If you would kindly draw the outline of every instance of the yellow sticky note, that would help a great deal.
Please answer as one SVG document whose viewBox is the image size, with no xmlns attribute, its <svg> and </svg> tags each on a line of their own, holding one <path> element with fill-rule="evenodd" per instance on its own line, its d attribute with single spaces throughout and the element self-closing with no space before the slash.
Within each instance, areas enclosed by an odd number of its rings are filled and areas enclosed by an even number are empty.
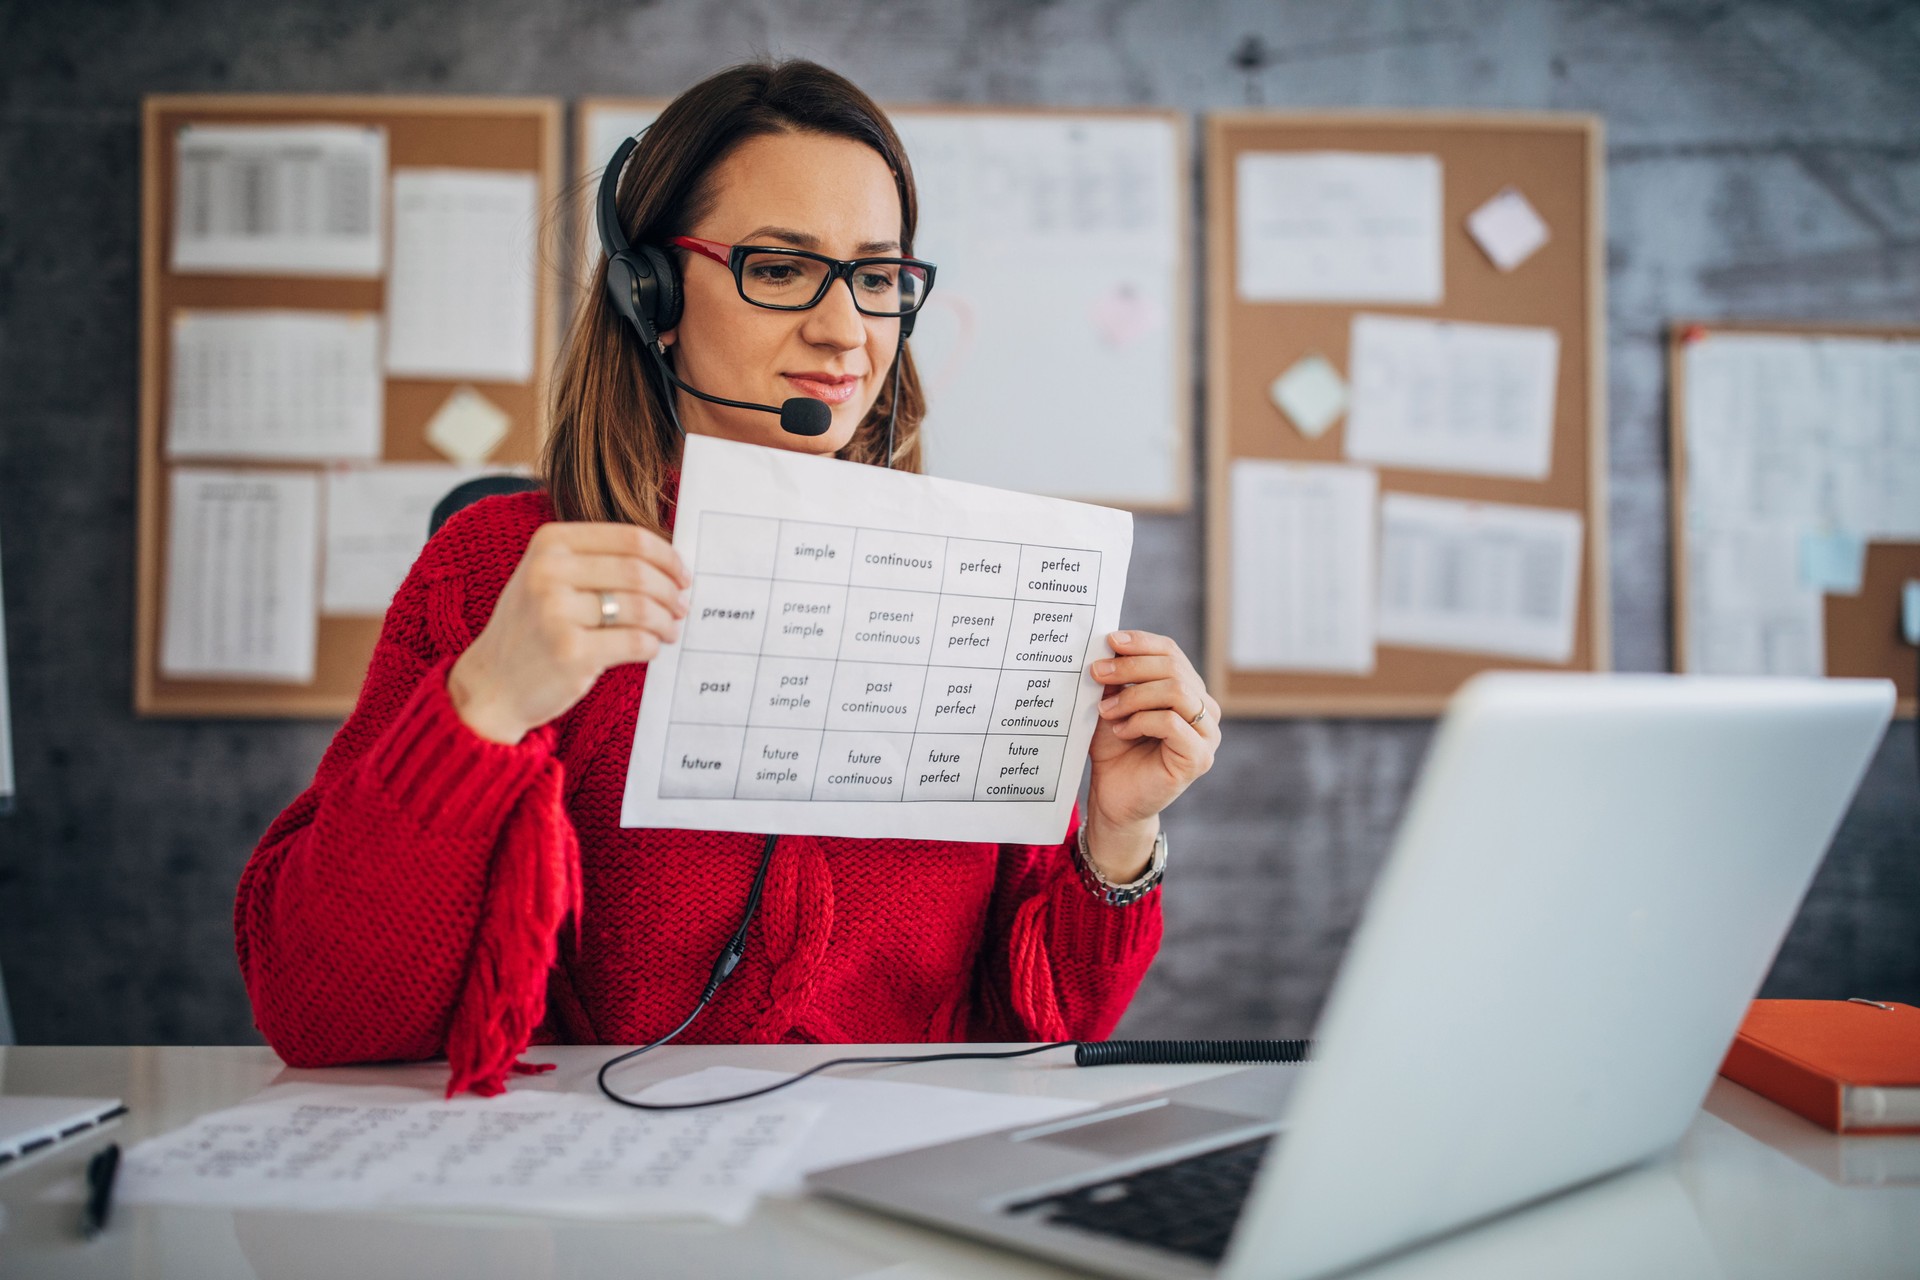
<svg viewBox="0 0 1920 1280">
<path fill-rule="evenodd" d="M 505 437 L 511 425 L 511 417 L 470 385 L 455 390 L 427 424 L 425 435 L 430 444 L 451 459 L 464 464 L 482 463 Z"/>
</svg>

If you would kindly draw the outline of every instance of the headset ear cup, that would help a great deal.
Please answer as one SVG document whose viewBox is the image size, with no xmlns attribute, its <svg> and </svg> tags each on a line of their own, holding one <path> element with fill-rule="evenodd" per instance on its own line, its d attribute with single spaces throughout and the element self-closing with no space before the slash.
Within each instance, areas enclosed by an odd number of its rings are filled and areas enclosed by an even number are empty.
<svg viewBox="0 0 1920 1280">
<path fill-rule="evenodd" d="M 644 326 L 635 304 L 639 292 L 636 288 L 637 274 L 626 253 L 615 253 L 609 257 L 604 274 L 604 283 L 610 304 L 618 315 L 644 337 Z"/>
<path fill-rule="evenodd" d="M 645 256 L 653 271 L 654 287 L 651 291 L 651 317 L 656 333 L 662 333 L 675 329 L 681 316 L 683 295 L 676 265 L 670 254 L 652 245 L 642 245 L 635 252 Z"/>
<path fill-rule="evenodd" d="M 911 337 L 917 317 L 917 311 L 905 313 L 900 319 L 900 326 L 899 337 L 902 342 Z"/>
</svg>

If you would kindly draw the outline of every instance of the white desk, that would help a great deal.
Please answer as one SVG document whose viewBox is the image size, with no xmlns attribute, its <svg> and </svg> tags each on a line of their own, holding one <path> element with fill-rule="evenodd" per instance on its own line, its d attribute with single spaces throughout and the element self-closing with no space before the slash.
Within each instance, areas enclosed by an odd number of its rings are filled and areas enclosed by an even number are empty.
<svg viewBox="0 0 1920 1280">
<path fill-rule="evenodd" d="M 245 1099 L 276 1080 L 326 1078 L 429 1086 L 444 1080 L 444 1065 L 291 1073 L 262 1048 L 0 1048 L 0 1092 L 121 1096 L 132 1113 L 109 1133 L 44 1153 L 0 1178 L 0 1277 L 258 1277 L 262 1280 L 454 1276 L 467 1280 L 612 1280 L 616 1277 L 779 1277 L 797 1280 L 965 1280 L 970 1277 L 1058 1277 L 1071 1274 L 1003 1251 L 817 1200 L 769 1200 L 739 1229 L 679 1223 L 601 1223 L 455 1214 L 343 1215 L 119 1207 L 107 1236 L 87 1244 L 76 1238 L 76 1204 L 39 1199 L 45 1189 L 75 1175 L 91 1153 L 110 1139 L 128 1144 Z M 1920 1277 L 1920 1138 L 1839 1139 L 1721 1080 L 1675 1155 L 1411 1254 L 1365 1275 L 1399 1280 L 1517 1276 L 1748 1277 Z M 1004 1063 L 949 1063 L 891 1069 L 893 1079 L 1104 1100 L 1207 1078 L 1228 1068 L 1084 1068 L 1030 1059 Z M 627 1087 L 723 1063 L 786 1070 L 852 1051 L 844 1047 L 686 1047 L 666 1048 L 632 1066 Z M 530 1058 L 562 1064 L 556 1074 L 519 1080 L 515 1086 L 594 1091 L 592 1074 L 608 1049 L 536 1049 Z M 1904 1185 L 1847 1185 L 1841 1179 L 1890 1167 L 1906 1169 Z"/>
</svg>

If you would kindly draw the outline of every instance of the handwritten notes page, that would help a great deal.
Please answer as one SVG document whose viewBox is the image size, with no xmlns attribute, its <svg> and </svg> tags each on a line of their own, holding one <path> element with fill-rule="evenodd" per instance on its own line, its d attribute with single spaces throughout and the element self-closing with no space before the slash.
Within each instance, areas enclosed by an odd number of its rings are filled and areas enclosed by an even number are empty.
<svg viewBox="0 0 1920 1280">
<path fill-rule="evenodd" d="M 265 310 L 179 311 L 171 328 L 167 453 L 170 458 L 254 458 L 284 460 L 374 459 L 381 453 L 384 399 L 379 317 L 371 314 Z"/>
<path fill-rule="evenodd" d="M 424 168 L 395 170 L 393 177 L 394 251 L 388 290 L 388 370 L 393 376 L 526 383 L 533 375 L 535 340 L 535 222 L 539 183 L 533 173 Z"/>
<path fill-rule="evenodd" d="M 1437 156 L 1319 152 L 1246 152 L 1236 163 L 1237 292 L 1249 302 L 1388 302 L 1433 305 L 1443 300 L 1442 166 Z"/>
<path fill-rule="evenodd" d="M 550 1092 L 515 1092 L 499 1098 L 444 1101 L 360 1101 L 361 1089 L 337 1088 L 279 1101 L 258 1101 L 204 1116 L 184 1128 L 132 1147 L 120 1175 L 118 1197 L 130 1203 L 296 1210 L 393 1210 L 445 1208 L 612 1218 L 703 1218 L 734 1224 L 747 1218 L 758 1195 L 790 1161 L 821 1110 L 817 1105 L 744 1106 L 660 1115 L 629 1111 L 597 1098 Z"/>
<path fill-rule="evenodd" d="M 850 836 L 1047 843 L 1063 839 L 1096 719 L 1100 688 L 1086 671 L 1117 624 L 1132 540 L 1132 518 L 1124 512 L 693 435 L 687 441 L 673 542 L 696 575 L 683 635 L 652 662 L 636 726 L 621 825 Z"/>
<path fill-rule="evenodd" d="M 1371 469 L 1328 465 L 1302 465 L 1242 459 L 1232 464 L 1232 599 L 1231 662 L 1234 668 L 1368 674 L 1374 669 L 1373 601 L 1376 476 Z"/>
<path fill-rule="evenodd" d="M 167 574 L 160 667 L 170 677 L 244 678 L 305 683 L 314 677 L 317 621 L 316 592 L 319 563 L 319 478 L 315 474 L 271 471 L 224 471 L 177 468 L 171 474 Z"/>
<path fill-rule="evenodd" d="M 322 125 L 190 125 L 176 135 L 175 206 L 172 269 L 179 273 L 200 273 L 377 277 L 383 269 L 387 152 L 387 132 L 378 126 Z"/>
<path fill-rule="evenodd" d="M 1351 404 L 1345 441 L 1348 458 L 1383 465 L 1544 480 L 1550 473 L 1559 339 L 1553 329 L 1436 321 L 1362 313 L 1352 320 Z"/>
<path fill-rule="evenodd" d="M 1564 664 L 1572 659 L 1578 599 L 1583 519 L 1571 511 L 1450 500 L 1390 492 L 1381 500 L 1381 552 L 1378 629 L 1380 643 L 1494 654 Z"/>
</svg>

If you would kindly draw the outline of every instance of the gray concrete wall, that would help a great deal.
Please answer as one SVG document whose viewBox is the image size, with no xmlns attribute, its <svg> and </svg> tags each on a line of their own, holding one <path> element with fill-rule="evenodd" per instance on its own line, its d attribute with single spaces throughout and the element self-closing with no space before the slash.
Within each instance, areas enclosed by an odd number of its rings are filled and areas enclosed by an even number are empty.
<svg viewBox="0 0 1920 1280">
<path fill-rule="evenodd" d="M 158 91 L 671 94 L 725 63 L 761 53 L 812 56 L 846 72 L 883 100 L 1168 105 L 1194 112 L 1240 106 L 1561 109 L 1601 112 L 1608 124 L 1611 503 L 1615 650 L 1622 669 L 1663 670 L 1670 658 L 1662 323 L 1678 315 L 1920 322 L 1920 5 L 1823 0 L 1731 2 L 1447 0 L 1256 3 L 752 0 L 538 0 L 103 3 L 0 0 L 0 518 L 19 768 L 19 812 L 0 819 L 0 951 L 20 1038 L 31 1042 L 242 1042 L 255 1038 L 231 952 L 231 892 L 254 839 L 310 776 L 333 726 L 315 723 L 138 722 L 129 711 L 133 582 L 139 98 Z M 1133 1034 L 1291 1034 L 1309 1027 L 1429 738 L 1424 723 L 1230 722 L 1220 764 L 1169 816 L 1176 849 L 1167 948 L 1126 1025 Z M 1769 993 L 1920 999 L 1920 785 L 1910 724 L 1885 744 L 1769 982 Z M 1141 520 L 1127 620 L 1199 648 L 1199 514 Z"/>
</svg>

